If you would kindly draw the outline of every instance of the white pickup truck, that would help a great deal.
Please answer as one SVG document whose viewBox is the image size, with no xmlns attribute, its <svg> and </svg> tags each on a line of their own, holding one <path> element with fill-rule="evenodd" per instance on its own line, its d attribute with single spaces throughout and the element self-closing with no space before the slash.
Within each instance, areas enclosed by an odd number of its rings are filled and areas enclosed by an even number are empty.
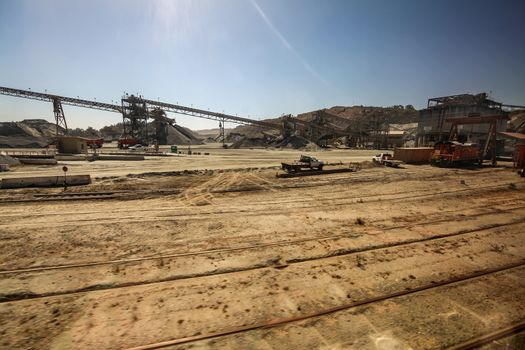
<svg viewBox="0 0 525 350">
<path fill-rule="evenodd" d="M 372 161 L 377 164 L 392 167 L 399 167 L 401 163 L 400 161 L 394 160 L 392 159 L 392 155 L 388 153 L 382 153 L 377 155 L 372 158 Z"/>
<path fill-rule="evenodd" d="M 135 144 L 137 145 L 130 146 L 128 149 L 131 151 L 147 151 L 147 147 L 146 147 L 141 144 Z"/>
</svg>

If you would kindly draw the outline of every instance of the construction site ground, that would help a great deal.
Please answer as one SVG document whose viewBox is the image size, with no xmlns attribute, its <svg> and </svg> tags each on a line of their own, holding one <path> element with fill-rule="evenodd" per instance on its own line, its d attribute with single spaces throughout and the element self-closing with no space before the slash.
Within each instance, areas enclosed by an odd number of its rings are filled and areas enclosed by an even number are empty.
<svg viewBox="0 0 525 350">
<path fill-rule="evenodd" d="M 406 165 L 400 169 L 364 166 L 356 172 L 281 179 L 275 177 L 276 170 L 263 167 L 278 165 L 280 159 L 295 158 L 299 151 L 219 150 L 217 156 L 168 159 L 163 158 L 123 165 L 124 169 L 88 163 L 70 167 L 81 174 L 88 169 L 98 178 L 86 187 L 68 188 L 67 192 L 113 193 L 106 198 L 78 200 L 60 196 L 62 189 L 32 189 L 2 190 L 0 194 L 0 349 L 432 349 L 452 348 L 517 349 L 525 347 L 525 182 L 510 168 L 453 169 Z M 376 152 L 324 151 L 319 157 L 324 160 L 350 162 Z M 137 175 L 148 171 L 157 162 L 154 170 L 215 169 L 204 173 Z"/>
<path fill-rule="evenodd" d="M 12 171 L 1 174 L 1 177 L 49 176 L 62 174 L 62 165 L 68 165 L 68 174 L 76 175 L 83 174 L 89 174 L 93 177 L 103 177 L 124 176 L 130 174 L 140 174 L 146 172 L 155 172 L 159 173 L 168 172 L 190 170 L 221 169 L 235 169 L 280 167 L 280 162 L 297 160 L 302 153 L 318 157 L 326 162 L 359 162 L 368 160 L 379 151 L 372 150 L 332 149 L 304 150 L 268 148 L 240 149 L 223 149 L 221 143 L 191 146 L 192 155 L 188 155 L 188 146 L 178 146 L 182 154 L 174 154 L 169 152 L 169 147 L 165 146 L 161 147 L 161 151 L 166 152 L 167 156 L 163 157 L 151 156 L 146 156 L 144 161 L 133 162 L 124 160 L 110 161 L 59 161 L 57 166 L 34 166 L 12 167 Z M 120 152 L 124 154 L 134 155 L 140 153 L 131 151 L 122 151 L 117 149 L 116 145 L 108 144 L 96 152 L 102 154 Z M 2 151 L 15 152 L 35 152 L 35 149 L 6 149 Z"/>
</svg>

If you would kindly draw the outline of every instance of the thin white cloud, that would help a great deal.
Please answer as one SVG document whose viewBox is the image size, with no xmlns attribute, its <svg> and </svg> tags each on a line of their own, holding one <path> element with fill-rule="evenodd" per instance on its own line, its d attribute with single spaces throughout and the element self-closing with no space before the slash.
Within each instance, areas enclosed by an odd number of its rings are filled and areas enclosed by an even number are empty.
<svg viewBox="0 0 525 350">
<path fill-rule="evenodd" d="M 252 4 L 268 27 L 279 40 L 293 55 L 297 57 L 306 70 L 312 75 L 328 87 L 333 88 L 333 86 L 320 75 L 299 53 L 289 42 L 281 33 L 275 26 L 255 0 L 251 0 Z"/>
<path fill-rule="evenodd" d="M 158 45 L 163 45 L 175 43 L 185 39 L 190 33 L 192 29 L 191 13 L 197 5 L 197 1 L 185 0 L 176 1 L 172 0 L 153 0 L 148 2 L 150 18 L 153 34 L 153 40 Z"/>
</svg>

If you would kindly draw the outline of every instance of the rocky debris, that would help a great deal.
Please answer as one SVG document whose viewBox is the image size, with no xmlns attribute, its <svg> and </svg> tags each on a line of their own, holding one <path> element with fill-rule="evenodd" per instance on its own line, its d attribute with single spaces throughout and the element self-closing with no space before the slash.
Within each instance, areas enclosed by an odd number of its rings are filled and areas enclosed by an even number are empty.
<svg viewBox="0 0 525 350">
<path fill-rule="evenodd" d="M 389 123 L 396 123 L 403 124 L 417 122 L 418 118 L 418 111 L 413 106 L 409 105 L 405 106 L 397 105 L 396 106 L 386 107 L 364 106 L 353 106 L 349 107 L 341 106 L 336 106 L 323 110 L 327 113 L 345 119 L 350 120 L 354 119 L 365 118 L 371 115 L 381 114 L 387 117 Z"/>
<path fill-rule="evenodd" d="M 230 147 L 236 149 L 243 148 L 266 147 L 284 148 L 303 149 L 310 149 L 318 147 L 306 138 L 299 136 L 293 135 L 285 138 L 281 137 L 271 137 L 265 134 L 265 137 L 237 137 L 236 141 L 234 141 Z"/>
<path fill-rule="evenodd" d="M 229 148 L 237 149 L 242 148 L 263 147 L 268 147 L 268 145 L 267 141 L 263 138 L 258 138 L 242 137 L 230 145 Z"/>
<path fill-rule="evenodd" d="M 276 147 L 287 148 L 302 149 L 314 146 L 316 145 L 304 137 L 292 135 L 286 138 L 285 138 L 281 141 L 275 145 Z"/>
</svg>

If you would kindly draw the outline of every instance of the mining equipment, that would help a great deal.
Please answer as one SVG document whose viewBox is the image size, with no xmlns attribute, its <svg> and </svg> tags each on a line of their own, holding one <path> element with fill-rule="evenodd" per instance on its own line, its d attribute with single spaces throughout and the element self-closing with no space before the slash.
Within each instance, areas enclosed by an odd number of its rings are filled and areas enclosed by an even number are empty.
<svg viewBox="0 0 525 350">
<path fill-rule="evenodd" d="M 119 149 L 126 149 L 130 147 L 135 145 L 140 144 L 140 140 L 136 138 L 126 137 L 122 137 L 118 139 L 118 141 L 117 145 Z"/>
<path fill-rule="evenodd" d="M 122 96 L 121 103 L 121 108 L 123 119 L 123 139 L 138 140 L 138 143 L 149 145 L 149 140 L 147 128 L 149 115 L 148 106 L 140 96 L 130 95 Z"/>
<path fill-rule="evenodd" d="M 508 114 L 499 114 L 501 115 L 483 116 L 471 116 L 460 118 L 449 118 L 445 120 L 451 124 L 449 140 L 454 141 L 459 141 L 459 126 L 466 125 L 475 125 L 488 124 L 488 128 L 487 137 L 481 149 L 478 149 L 479 153 L 478 157 L 480 166 L 486 158 L 490 159 L 492 166 L 496 166 L 496 160 L 497 154 L 496 150 L 497 128 L 497 123 L 502 120 L 509 120 Z M 465 151 L 467 154 L 471 151 Z M 470 155 L 466 156 L 470 158 Z"/>
<path fill-rule="evenodd" d="M 275 123 L 250 119 L 196 108 L 147 99 L 139 95 L 132 95 L 126 94 L 122 97 L 120 105 L 112 103 L 106 103 L 62 96 L 27 90 L 16 89 L 0 86 L 0 94 L 5 95 L 48 102 L 52 102 L 56 126 L 56 138 L 62 134 L 67 135 L 67 124 L 62 104 L 73 106 L 100 110 L 122 114 L 123 120 L 123 132 L 118 144 L 121 149 L 137 144 L 149 145 L 150 141 L 160 144 L 165 144 L 162 139 L 166 136 L 168 125 L 173 125 L 176 120 L 166 117 L 167 112 L 186 115 L 194 117 L 220 121 L 222 130 L 225 122 L 247 125 L 256 125 L 263 128 L 281 130 L 281 126 Z M 154 135 L 150 135 L 151 123 L 155 130 Z"/>
<path fill-rule="evenodd" d="M 434 150 L 431 157 L 430 164 L 445 167 L 463 164 L 477 164 L 481 165 L 482 159 L 480 156 L 479 146 L 477 144 L 469 143 L 462 143 L 455 141 L 439 141 L 434 146 Z"/>
<path fill-rule="evenodd" d="M 289 115 L 283 117 L 281 121 L 262 121 L 190 107 L 145 98 L 137 94 L 124 94 L 121 99 L 121 104 L 93 101 L 26 90 L 16 89 L 0 86 L 0 94 L 49 102 L 53 103 L 53 111 L 56 124 L 56 136 L 67 135 L 67 126 L 66 119 L 62 105 L 66 105 L 107 111 L 121 114 L 123 129 L 118 144 L 118 148 L 127 148 L 139 143 L 144 145 L 157 144 L 167 144 L 167 137 L 169 126 L 175 124 L 175 119 L 167 118 L 166 113 L 172 113 L 218 121 L 223 145 L 226 149 L 225 138 L 225 122 L 247 125 L 255 125 L 266 130 L 277 130 L 283 134 L 285 138 L 298 133 L 306 135 L 320 146 L 326 146 L 328 140 L 349 135 L 347 120 L 328 113 L 324 110 L 315 111 L 308 121 Z"/>
<path fill-rule="evenodd" d="M 103 146 L 104 140 L 103 138 L 99 138 L 95 139 L 86 139 L 86 142 L 87 146 L 93 149 L 97 148 L 101 148 Z"/>
<path fill-rule="evenodd" d="M 324 110 L 319 110 L 310 113 L 308 120 L 303 120 L 293 116 L 291 114 L 280 116 L 282 137 L 285 139 L 292 136 L 302 136 L 313 141 L 320 147 L 326 147 L 329 140 L 348 136 L 349 132 L 345 129 L 348 124 L 346 119 L 328 113 Z"/>
<path fill-rule="evenodd" d="M 289 173 L 294 172 L 298 172 L 306 170 L 317 170 L 322 171 L 325 162 L 319 160 L 316 158 L 311 156 L 301 155 L 298 161 L 296 161 L 289 163 L 281 163 L 282 169 Z"/>
<path fill-rule="evenodd" d="M 431 158 L 431 164 L 441 166 L 453 166 L 463 164 L 477 164 L 481 166 L 484 160 L 490 158 L 492 166 L 496 166 L 496 146 L 497 124 L 499 120 L 509 120 L 508 115 L 502 113 L 501 115 L 485 116 L 471 116 L 459 118 L 449 118 L 445 121 L 451 124 L 449 141 L 440 141 L 435 143 L 433 152 Z M 459 136 L 459 126 L 464 125 L 479 125 L 482 124 L 489 124 L 486 141 L 482 147 L 474 143 L 462 143 L 458 142 Z"/>
</svg>

